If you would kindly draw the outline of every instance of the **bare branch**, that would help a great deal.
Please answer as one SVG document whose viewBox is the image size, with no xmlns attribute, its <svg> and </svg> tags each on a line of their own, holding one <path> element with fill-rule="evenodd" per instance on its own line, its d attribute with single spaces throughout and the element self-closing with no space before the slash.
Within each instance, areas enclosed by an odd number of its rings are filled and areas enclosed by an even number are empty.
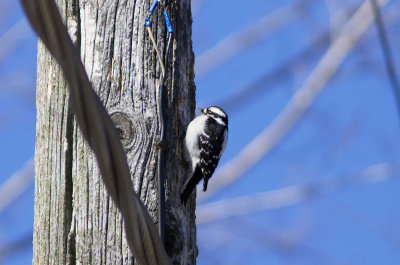
<svg viewBox="0 0 400 265">
<path fill-rule="evenodd" d="M 319 34 L 312 40 L 308 46 L 292 58 L 289 59 L 271 71 L 267 72 L 254 81 L 240 89 L 235 93 L 215 104 L 216 105 L 224 107 L 228 113 L 233 114 L 231 113 L 243 106 L 250 101 L 260 96 L 260 93 L 272 89 L 275 82 L 283 79 L 288 76 L 299 63 L 316 57 L 329 45 L 330 39 L 330 30 L 325 30 Z"/>
<path fill-rule="evenodd" d="M 197 224 L 202 224 L 235 216 L 239 216 L 249 214 L 255 212 L 280 208 L 306 202 L 316 198 L 321 197 L 334 192 L 357 186 L 379 183 L 399 177 L 400 168 L 400 164 L 384 163 L 370 166 L 360 171 L 350 174 L 334 177 L 325 177 L 313 183 L 303 185 L 299 185 L 261 193 L 254 195 L 240 197 L 197 206 Z"/>
<path fill-rule="evenodd" d="M 193 17 L 194 16 L 198 13 L 202 6 L 205 4 L 206 0 L 192 0 L 191 7 Z"/>
<path fill-rule="evenodd" d="M 34 178 L 34 163 L 33 158 L 26 162 L 22 169 L 13 174 L 0 188 L 0 213 L 14 200 L 18 197 L 29 187 L 33 184 Z"/>
<path fill-rule="evenodd" d="M 10 256 L 14 255 L 19 252 L 21 252 L 26 249 L 28 252 L 28 249 L 32 247 L 32 232 L 30 232 L 19 239 L 14 241 L 15 242 L 8 243 L 0 246 L 0 263 L 3 264 L 3 261 Z"/>
<path fill-rule="evenodd" d="M 30 29 L 27 22 L 25 18 L 24 18 L 22 19 L 21 19 L 14 25 L 5 33 L 1 36 L 0 37 L 0 62 L 2 61 L 15 50 L 22 41 L 28 37 L 30 32 Z"/>
<path fill-rule="evenodd" d="M 301 221 L 297 222 L 297 227 L 293 227 L 287 231 L 283 232 L 283 231 L 270 230 L 267 223 L 262 226 L 255 222 L 249 219 L 242 218 L 240 219 L 235 219 L 234 223 L 236 227 L 246 227 L 246 229 L 228 229 L 229 227 L 223 232 L 229 234 L 225 237 L 232 240 L 232 236 L 242 239 L 246 239 L 254 243 L 262 249 L 270 249 L 283 258 L 294 255 L 297 257 L 301 257 L 304 261 L 309 261 L 305 264 L 322 264 L 326 265 L 331 264 L 339 265 L 344 263 L 322 250 L 310 246 L 306 241 L 308 226 L 309 226 L 308 221 Z M 238 263 L 239 264 L 246 264 L 246 262 Z"/>
<path fill-rule="evenodd" d="M 300 6 L 305 4 L 306 0 L 298 0 L 290 5 L 279 9 L 274 12 L 263 17 L 259 21 L 247 28 L 235 34 L 229 36 L 222 40 L 215 46 L 211 48 L 199 57 L 195 66 L 195 70 L 196 76 L 200 77 L 205 75 L 210 71 L 227 60 L 234 55 L 242 51 L 258 42 L 267 36 L 275 32 L 288 24 L 295 19 L 301 14 L 300 10 Z"/>
<path fill-rule="evenodd" d="M 332 44 L 315 68 L 304 82 L 303 86 L 295 93 L 291 100 L 276 119 L 235 157 L 219 169 L 214 175 L 213 182 L 206 193 L 198 193 L 198 199 L 201 201 L 211 196 L 224 186 L 228 185 L 238 179 L 242 174 L 255 165 L 258 161 L 272 150 L 294 126 L 303 116 L 312 103 L 335 73 L 344 59 L 373 21 L 373 16 L 369 1 L 367 0 L 346 24 L 336 39 Z M 379 0 L 380 5 L 386 4 L 387 0 Z"/>
<path fill-rule="evenodd" d="M 209 105 L 216 105 L 224 107 L 228 113 L 232 114 L 234 112 L 238 109 L 242 109 L 250 101 L 254 102 L 254 100 L 261 99 L 260 94 L 275 88 L 274 84 L 278 83 L 279 81 L 289 77 L 295 68 L 302 62 L 313 60 L 320 55 L 321 52 L 327 49 L 331 40 L 331 28 L 319 32 L 313 39 L 312 39 L 308 45 L 294 56 L 278 66 L 271 71 L 267 71 L 258 78 L 241 88 L 237 90 L 237 92 L 230 95 L 218 102 Z M 384 12 L 385 19 L 389 27 L 396 23 L 399 19 L 399 7 L 395 8 L 393 4 L 392 7 Z M 335 28 L 339 28 L 339 25 L 343 25 L 342 19 L 348 19 L 348 16 L 354 12 L 354 5 L 345 11 L 337 15 L 338 19 L 335 23 Z M 367 38 L 372 38 L 369 34 Z"/>
<path fill-rule="evenodd" d="M 371 0 L 373 10 L 378 31 L 378 35 L 380 40 L 383 52 L 387 70 L 392 86 L 396 101 L 399 114 L 400 116 L 400 85 L 396 73 L 389 41 L 387 37 L 383 20 L 381 17 L 379 7 L 376 0 Z"/>
</svg>

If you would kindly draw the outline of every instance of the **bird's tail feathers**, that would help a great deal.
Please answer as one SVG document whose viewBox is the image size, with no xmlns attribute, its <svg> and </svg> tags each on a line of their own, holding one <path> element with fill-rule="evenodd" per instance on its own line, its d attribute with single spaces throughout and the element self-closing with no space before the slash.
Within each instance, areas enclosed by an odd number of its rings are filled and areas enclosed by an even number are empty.
<svg viewBox="0 0 400 265">
<path fill-rule="evenodd" d="M 191 178 L 186 181 L 185 185 L 180 197 L 182 203 L 186 203 L 186 202 L 198 183 L 199 183 L 203 176 L 202 172 L 199 166 L 197 166 Z"/>
</svg>

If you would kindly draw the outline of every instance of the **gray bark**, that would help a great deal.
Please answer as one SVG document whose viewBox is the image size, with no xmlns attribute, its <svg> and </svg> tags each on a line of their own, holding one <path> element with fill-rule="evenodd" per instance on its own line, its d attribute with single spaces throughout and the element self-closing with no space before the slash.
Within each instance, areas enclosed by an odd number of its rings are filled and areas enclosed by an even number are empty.
<svg viewBox="0 0 400 265">
<path fill-rule="evenodd" d="M 109 197 L 102 182 L 95 157 L 83 138 L 75 122 L 65 81 L 59 68 L 40 42 L 38 48 L 37 104 L 37 133 L 35 157 L 36 176 L 35 185 L 35 211 L 33 264 L 133 264 L 133 259 L 126 241 L 122 217 Z M 147 207 L 156 224 L 158 220 L 158 185 L 156 175 L 157 151 L 156 146 L 159 136 L 159 119 L 157 112 L 158 84 L 161 72 L 159 63 L 144 25 L 144 21 L 151 1 L 107 1 L 81 0 L 67 1 L 57 0 L 61 12 L 73 40 L 80 51 L 89 78 L 120 132 L 123 145 L 131 172 L 134 189 Z M 166 250 L 173 264 L 194 264 L 197 253 L 195 233 L 194 201 L 189 202 L 187 207 L 182 206 L 179 199 L 179 192 L 188 172 L 183 160 L 182 139 L 187 125 L 194 115 L 195 95 L 191 38 L 190 0 L 176 0 L 170 5 L 169 11 L 174 29 L 174 40 L 172 44 L 167 69 L 165 98 L 166 118 L 166 139 L 171 147 L 166 153 Z M 163 55 L 165 49 L 166 35 L 161 4 L 152 16 L 152 29 Z"/>
</svg>

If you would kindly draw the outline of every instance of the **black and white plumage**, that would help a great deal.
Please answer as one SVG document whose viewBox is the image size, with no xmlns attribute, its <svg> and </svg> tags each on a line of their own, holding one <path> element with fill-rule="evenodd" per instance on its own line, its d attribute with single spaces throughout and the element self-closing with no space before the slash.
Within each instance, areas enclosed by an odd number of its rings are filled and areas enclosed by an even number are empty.
<svg viewBox="0 0 400 265">
<path fill-rule="evenodd" d="M 184 204 L 202 178 L 203 180 L 203 191 L 206 191 L 208 182 L 214 172 L 223 153 L 226 147 L 228 136 L 228 115 L 219 107 L 215 106 L 200 110 L 203 113 L 192 120 L 187 129 L 185 139 L 185 156 L 187 161 L 191 164 L 192 176 L 185 182 L 181 196 L 181 200 Z"/>
</svg>

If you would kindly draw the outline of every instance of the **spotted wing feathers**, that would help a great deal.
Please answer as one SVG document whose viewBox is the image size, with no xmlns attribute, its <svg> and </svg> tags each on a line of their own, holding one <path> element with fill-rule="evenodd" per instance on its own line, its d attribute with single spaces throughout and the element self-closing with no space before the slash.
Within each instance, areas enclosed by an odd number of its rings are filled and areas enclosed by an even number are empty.
<svg viewBox="0 0 400 265">
<path fill-rule="evenodd" d="M 220 157 L 219 155 L 221 151 L 221 144 L 218 143 L 223 141 L 222 136 L 224 134 L 221 134 L 212 140 L 206 135 L 201 135 L 200 138 L 200 165 L 203 175 L 203 191 L 207 190 L 208 181 L 211 177 L 215 170 L 219 162 Z"/>
</svg>

